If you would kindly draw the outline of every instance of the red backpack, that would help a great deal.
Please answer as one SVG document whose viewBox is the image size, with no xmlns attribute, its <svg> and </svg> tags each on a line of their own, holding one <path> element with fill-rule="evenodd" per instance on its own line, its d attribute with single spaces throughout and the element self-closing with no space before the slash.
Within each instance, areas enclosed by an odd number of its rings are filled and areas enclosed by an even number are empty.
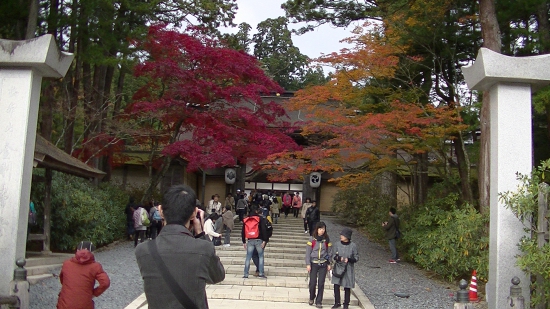
<svg viewBox="0 0 550 309">
<path fill-rule="evenodd" d="M 259 225 L 260 221 L 260 217 L 258 216 L 249 216 L 243 220 L 244 226 L 245 238 L 248 239 L 256 239 L 260 237 L 260 229 Z"/>
</svg>

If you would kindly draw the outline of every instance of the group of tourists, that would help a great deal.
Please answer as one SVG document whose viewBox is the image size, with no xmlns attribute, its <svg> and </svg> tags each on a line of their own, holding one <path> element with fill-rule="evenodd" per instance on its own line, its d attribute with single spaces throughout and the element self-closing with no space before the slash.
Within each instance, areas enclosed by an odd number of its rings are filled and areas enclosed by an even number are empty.
<svg viewBox="0 0 550 309">
<path fill-rule="evenodd" d="M 144 288 L 149 308 L 208 308 L 205 286 L 223 281 L 225 277 L 225 269 L 214 249 L 225 235 L 225 245 L 230 246 L 230 234 L 234 227 L 235 217 L 231 211 L 235 208 L 243 222 L 241 237 L 246 254 L 243 278 L 249 278 L 251 259 L 256 266 L 255 276 L 261 279 L 267 279 L 264 267 L 264 250 L 273 232 L 271 217 L 278 218 L 278 205 L 284 204 L 284 196 L 262 194 L 260 199 L 256 199 L 249 205 L 245 195 L 239 192 L 236 197 L 228 195 L 224 207 L 219 200 L 219 196 L 214 195 L 206 207 L 201 207 L 193 190 L 188 185 L 175 185 L 165 193 L 162 206 L 151 200 L 149 211 L 143 206 L 135 204 L 132 198 L 126 208 L 128 221 L 128 234 L 134 238 L 135 245 L 147 238 L 146 218 L 160 222 L 160 229 L 151 228 L 149 233 L 151 241 L 138 245 L 135 250 L 136 259 L 144 282 Z M 326 275 L 331 273 L 334 292 L 334 308 L 348 308 L 350 304 L 351 289 L 355 287 L 354 265 L 359 259 L 357 244 L 351 241 L 353 231 L 347 227 L 341 231 L 339 241 L 331 243 L 326 224 L 320 220 L 320 214 L 315 202 L 308 197 L 300 208 L 306 234 L 309 230 L 310 236 L 305 248 L 305 262 L 309 280 L 309 305 L 322 308 Z M 94 308 L 93 297 L 98 297 L 110 286 L 110 280 L 100 264 L 95 261 L 93 253 L 95 247 L 91 242 L 83 241 L 78 246 L 75 256 L 63 264 L 60 276 L 62 287 L 58 300 L 57 308 Z M 396 239 L 400 237 L 399 220 L 394 207 L 389 209 L 390 220 L 381 224 L 389 241 L 392 257 L 389 262 L 394 264 L 399 260 L 395 246 Z M 239 203 L 246 205 L 246 213 L 239 212 Z M 299 194 L 295 194 L 292 200 L 299 199 Z M 341 296 L 341 288 L 344 292 L 343 302 Z"/>
<path fill-rule="evenodd" d="M 127 225 L 127 236 L 129 240 L 134 240 L 134 247 L 137 246 L 138 242 L 143 242 L 147 239 L 155 239 L 160 232 L 163 226 L 163 219 L 160 214 L 159 209 L 159 203 L 151 199 L 150 202 L 144 205 L 140 204 L 135 204 L 135 199 L 131 196 L 125 210 Z"/>
</svg>

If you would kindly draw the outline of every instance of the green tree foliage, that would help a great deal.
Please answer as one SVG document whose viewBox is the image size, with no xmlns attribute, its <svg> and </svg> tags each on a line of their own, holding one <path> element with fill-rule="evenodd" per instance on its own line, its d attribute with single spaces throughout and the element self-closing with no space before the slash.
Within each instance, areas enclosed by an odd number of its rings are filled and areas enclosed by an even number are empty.
<svg viewBox="0 0 550 309">
<path fill-rule="evenodd" d="M 238 25 L 238 32 L 234 34 L 218 34 L 223 42 L 230 48 L 237 50 L 241 50 L 246 53 L 250 53 L 250 47 L 251 43 L 250 32 L 253 28 L 247 23 L 243 22 Z"/>
<path fill-rule="evenodd" d="M 116 187 L 105 183 L 97 187 L 87 180 L 53 171 L 51 199 L 51 246 L 53 250 L 72 251 L 81 240 L 89 240 L 98 246 L 102 246 L 124 237 L 126 222 L 125 207 L 128 201 L 128 194 Z M 39 225 L 44 226 L 42 221 L 44 206 L 42 202 L 44 198 L 44 183 L 34 183 L 31 190 L 31 200 L 35 202 L 39 220 Z"/>
<path fill-rule="evenodd" d="M 289 16 L 292 22 L 305 22 L 312 23 L 307 26 L 302 28 L 301 32 L 308 31 L 321 24 L 330 23 L 338 27 L 344 27 L 349 25 L 354 21 L 371 19 L 376 20 L 380 20 L 380 11 L 378 5 L 381 1 L 370 0 L 362 1 L 332 0 L 289 0 L 281 6 L 285 9 L 288 18 Z"/>
<path fill-rule="evenodd" d="M 288 27 L 288 21 L 285 17 L 280 17 L 275 19 L 268 19 L 259 23 L 257 27 L 258 33 L 254 34 L 252 41 L 254 45 L 254 55 L 261 61 L 267 72 L 277 83 L 286 90 L 297 90 L 303 88 L 306 83 L 317 83 L 326 81 L 322 69 L 318 68 L 308 68 L 310 60 L 307 56 L 301 53 L 298 47 L 294 46 L 292 39 L 292 34 Z"/>
</svg>

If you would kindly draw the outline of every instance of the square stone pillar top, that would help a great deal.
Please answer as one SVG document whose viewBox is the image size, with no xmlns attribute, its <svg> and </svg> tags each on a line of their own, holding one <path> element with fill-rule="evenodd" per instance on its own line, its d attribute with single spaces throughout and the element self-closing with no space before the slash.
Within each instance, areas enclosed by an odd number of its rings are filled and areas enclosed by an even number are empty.
<svg viewBox="0 0 550 309">
<path fill-rule="evenodd" d="M 0 69 L 5 68 L 32 68 L 44 77 L 52 77 L 59 78 L 65 75 L 72 62 L 74 55 L 69 53 L 61 52 L 56 46 L 54 38 L 50 33 L 30 40 L 16 41 L 0 39 Z"/>
<path fill-rule="evenodd" d="M 477 59 L 472 65 L 463 67 L 462 71 L 468 86 L 471 90 L 478 90 L 482 91 L 487 90 L 496 83 L 501 82 L 530 84 L 533 91 L 550 84 L 550 55 L 546 55 L 523 57 L 513 57 L 504 55 L 485 48 L 481 48 L 478 53 Z"/>
</svg>

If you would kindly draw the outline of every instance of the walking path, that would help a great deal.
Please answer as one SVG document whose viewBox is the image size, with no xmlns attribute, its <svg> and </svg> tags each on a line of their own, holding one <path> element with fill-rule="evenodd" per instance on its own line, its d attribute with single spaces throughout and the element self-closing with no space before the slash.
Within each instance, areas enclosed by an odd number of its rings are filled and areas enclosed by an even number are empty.
<svg viewBox="0 0 550 309">
<path fill-rule="evenodd" d="M 248 305 L 254 305 L 254 309 L 281 307 L 285 309 L 314 308 L 307 305 L 308 295 L 304 262 L 306 236 L 303 232 L 301 220 L 290 218 L 280 218 L 279 224 L 274 225 L 274 236 L 266 251 L 266 265 L 268 279 L 263 281 L 252 276 L 245 283 L 242 277 L 245 254 L 238 232 L 233 235 L 231 247 L 216 250 L 227 268 L 231 270 L 225 282 L 208 287 L 209 304 L 211 309 L 232 308 L 246 309 Z M 353 229 L 352 241 L 358 245 L 359 259 L 355 266 L 356 280 L 356 296 L 361 295 L 357 290 L 361 290 L 368 298 L 360 301 L 362 305 L 372 303 L 376 309 L 452 309 L 458 285 L 443 282 L 434 278 L 411 263 L 388 264 L 389 250 L 386 244 L 380 245 L 371 241 L 358 230 Z M 147 308 L 143 290 L 143 282 L 135 258 L 133 242 L 122 241 L 109 246 L 98 249 L 95 255 L 97 261 L 101 263 L 111 279 L 111 287 L 103 294 L 95 300 L 95 309 Z M 49 278 L 30 286 L 30 309 L 55 308 L 60 287 L 59 278 Z M 273 295 L 288 298 L 287 302 L 276 302 L 261 300 L 258 294 L 255 299 L 223 299 L 216 295 L 222 295 L 222 287 L 233 290 L 232 297 L 250 295 L 255 291 L 263 291 L 261 297 L 265 300 L 267 288 L 276 284 Z M 336 217 L 322 216 L 322 220 L 326 223 L 328 233 L 332 241 L 337 241 L 341 230 L 344 226 Z M 332 305 L 332 285 L 326 284 L 324 306 L 329 309 Z M 410 293 L 410 298 L 400 298 L 395 296 L 396 291 Z M 282 270 L 286 269 L 286 275 L 271 275 Z M 291 269 L 298 269 L 297 275 L 289 275 Z M 476 304 L 474 308 L 487 308 L 482 304 Z M 59 267 L 51 272 L 58 275 Z M 251 265 L 251 274 L 255 271 Z M 298 247 L 290 247 L 294 243 Z M 218 287 L 220 291 L 213 293 Z"/>
</svg>

